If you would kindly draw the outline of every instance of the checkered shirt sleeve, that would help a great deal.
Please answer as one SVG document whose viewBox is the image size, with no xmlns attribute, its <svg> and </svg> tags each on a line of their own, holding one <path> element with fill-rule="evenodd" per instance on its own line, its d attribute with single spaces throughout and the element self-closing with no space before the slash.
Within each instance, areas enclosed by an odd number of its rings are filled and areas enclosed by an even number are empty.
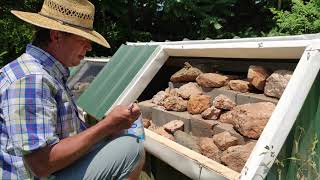
<svg viewBox="0 0 320 180">
<path fill-rule="evenodd" d="M 12 140 L 16 155 L 26 155 L 39 148 L 57 143 L 60 140 L 56 134 L 55 121 L 57 118 L 57 106 L 53 95 L 54 87 L 50 80 L 43 75 L 35 74 L 31 74 L 17 80 L 9 86 L 3 94 L 3 99 L 8 100 L 3 103 L 3 113 L 9 124 L 8 133 Z"/>
</svg>

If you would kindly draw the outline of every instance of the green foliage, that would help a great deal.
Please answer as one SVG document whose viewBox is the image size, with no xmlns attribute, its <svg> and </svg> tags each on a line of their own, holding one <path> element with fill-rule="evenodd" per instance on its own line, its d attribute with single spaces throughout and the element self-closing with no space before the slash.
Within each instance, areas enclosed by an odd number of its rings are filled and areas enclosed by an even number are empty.
<svg viewBox="0 0 320 180">
<path fill-rule="evenodd" d="M 32 36 L 32 30 L 31 26 L 30 26 L 25 23 L 23 23 L 12 18 L 5 18 L 7 19 L 0 20 L 0 29 L 2 30 L 2 34 L 0 37 L 0 50 L 3 51 L 0 56 L 0 66 L 1 66 L 16 58 L 20 54 L 24 52 L 25 46 L 31 40 Z"/>
<path fill-rule="evenodd" d="M 319 165 L 317 161 L 318 159 L 318 155 L 316 147 L 319 145 L 319 140 L 316 132 L 314 134 L 310 143 L 307 147 L 300 147 L 302 146 L 301 141 L 302 138 L 305 134 L 305 130 L 301 127 L 297 127 L 298 130 L 297 135 L 294 140 L 293 156 L 281 159 L 277 159 L 275 163 L 276 167 L 277 167 L 278 177 L 279 180 L 284 179 L 282 176 L 284 171 L 286 167 L 290 162 L 294 167 L 295 165 L 295 173 L 297 173 L 293 176 L 297 179 L 314 179 L 319 180 L 320 178 L 319 169 Z M 305 155 L 302 151 L 301 153 L 301 148 L 307 148 L 307 152 Z"/>
<path fill-rule="evenodd" d="M 310 0 L 309 2 L 305 2 L 301 0 L 292 0 L 293 3 L 291 11 L 277 10 L 273 8 L 271 10 L 275 15 L 274 19 L 276 22 L 276 27 L 273 28 L 269 34 L 270 35 L 293 35 L 311 33 L 318 33 L 320 30 L 320 5 L 318 0 Z"/>
<path fill-rule="evenodd" d="M 155 179 L 152 173 L 151 172 L 149 176 L 148 173 L 147 173 L 144 171 L 143 171 L 140 173 L 139 180 L 155 180 Z"/>
<path fill-rule="evenodd" d="M 10 10 L 20 10 L 22 9 L 31 11 L 35 11 L 40 5 L 42 1 L 40 0 L 27 0 L 25 1 L 19 0 L 15 1 L 0 1 L 0 27 L 1 31 L 0 42 L 0 66 L 2 66 L 13 60 L 25 51 L 26 44 L 30 42 L 33 34 L 32 30 L 32 26 L 28 24 L 13 16 L 10 12 Z"/>
<path fill-rule="evenodd" d="M 110 56 L 118 49 L 120 45 L 127 42 L 150 41 L 181 40 L 185 38 L 192 39 L 202 39 L 209 38 L 213 39 L 241 37 L 256 37 L 268 35 L 272 28 L 271 34 L 291 34 L 291 31 L 303 33 L 310 32 L 308 33 L 317 32 L 320 26 L 318 13 L 317 11 L 319 6 L 311 7 L 316 4 L 314 0 L 302 5 L 297 3 L 293 4 L 298 7 L 292 9 L 292 11 L 306 12 L 306 21 L 300 16 L 289 18 L 293 21 L 286 20 L 286 13 L 295 14 L 286 10 L 290 10 L 290 0 L 213 0 L 116 0 L 90 0 L 95 5 L 96 11 L 94 28 L 106 38 L 111 46 L 110 50 L 95 44 L 93 46 L 93 51 L 88 54 L 90 56 Z M 42 5 L 43 0 L 18 0 L 14 1 L 0 1 L 0 27 L 2 30 L 2 35 L 0 38 L 0 66 L 14 59 L 23 52 L 26 44 L 31 41 L 32 33 L 31 26 L 15 17 L 9 12 L 12 9 L 35 12 L 39 12 Z M 271 8 L 278 8 L 278 10 L 274 9 L 272 11 L 276 16 L 277 27 L 274 28 L 273 14 L 268 10 Z M 308 31 L 302 31 L 304 26 Z M 300 2 L 302 1 L 296 0 L 293 2 Z M 293 23 L 294 20 L 300 23 Z M 294 28 L 289 26 L 294 24 Z"/>
<path fill-rule="evenodd" d="M 217 37 L 224 37 L 224 27 L 227 26 L 227 18 L 234 16 L 233 9 L 236 4 L 237 0 L 217 0 L 213 1 L 209 0 L 168 0 L 163 2 L 163 10 L 159 12 L 158 16 L 159 22 L 158 26 L 161 27 L 159 33 L 159 40 L 182 40 L 183 38 L 196 39 L 202 39 L 208 37 L 214 38 Z"/>
<path fill-rule="evenodd" d="M 289 179 L 306 180 L 304 179 L 320 180 L 319 165 L 318 159 L 319 159 L 318 151 L 319 141 L 317 133 L 312 133 L 307 135 L 305 130 L 302 126 L 297 126 L 294 131 L 296 131 L 294 136 L 292 147 L 292 152 L 290 151 L 291 155 L 286 155 L 282 154 L 277 156 L 272 167 L 276 172 L 275 176 L 270 176 L 265 179 L 275 179 L 280 180 L 285 179 Z M 273 145 L 269 146 L 267 145 L 263 148 L 266 150 L 259 155 L 266 155 L 273 159 L 275 156 L 274 148 Z M 263 173 L 256 176 L 263 178 L 263 174 L 266 175 L 269 172 L 272 165 L 272 160 L 271 160 L 261 165 L 263 168 Z M 302 141 L 306 140 L 306 136 L 312 135 L 306 145 Z M 289 171 L 288 168 L 293 168 Z"/>
</svg>

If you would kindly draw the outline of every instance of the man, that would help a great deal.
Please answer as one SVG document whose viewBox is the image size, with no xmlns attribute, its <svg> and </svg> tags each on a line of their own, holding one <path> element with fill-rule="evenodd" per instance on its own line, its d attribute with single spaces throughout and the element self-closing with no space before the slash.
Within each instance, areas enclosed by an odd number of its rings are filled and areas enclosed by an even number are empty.
<svg viewBox="0 0 320 180">
<path fill-rule="evenodd" d="M 144 147 L 133 137 L 123 135 L 119 137 L 122 131 L 130 127 L 132 123 L 140 115 L 140 108 L 134 103 L 133 108 L 128 109 L 128 105 L 115 107 L 102 121 L 87 129 L 79 118 L 78 111 L 66 83 L 69 73 L 67 67 L 78 65 L 87 52 L 91 50 L 91 41 L 109 48 L 108 42 L 99 34 L 93 30 L 94 6 L 86 0 L 45 0 L 40 13 L 31 13 L 16 11 L 11 12 L 19 18 L 40 28 L 36 32 L 33 42 L 27 46 L 25 53 L 17 59 L 0 70 L 0 143 L 0 179 L 42 179 L 46 178 L 61 179 L 137 179 L 144 163 Z"/>
</svg>

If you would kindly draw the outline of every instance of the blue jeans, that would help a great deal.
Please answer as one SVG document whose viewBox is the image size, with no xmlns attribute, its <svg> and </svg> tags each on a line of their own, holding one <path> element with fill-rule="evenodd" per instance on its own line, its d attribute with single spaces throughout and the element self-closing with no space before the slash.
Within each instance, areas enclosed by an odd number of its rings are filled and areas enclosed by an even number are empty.
<svg viewBox="0 0 320 180">
<path fill-rule="evenodd" d="M 117 138 L 99 143 L 95 148 L 78 160 L 66 168 L 59 171 L 53 174 L 54 179 L 69 180 L 78 180 L 82 179 L 91 180 L 105 179 L 107 180 L 120 179 L 124 179 L 129 176 L 132 171 L 137 168 L 144 156 L 144 148 L 142 143 L 138 142 L 137 138 L 131 136 L 125 135 Z"/>
</svg>

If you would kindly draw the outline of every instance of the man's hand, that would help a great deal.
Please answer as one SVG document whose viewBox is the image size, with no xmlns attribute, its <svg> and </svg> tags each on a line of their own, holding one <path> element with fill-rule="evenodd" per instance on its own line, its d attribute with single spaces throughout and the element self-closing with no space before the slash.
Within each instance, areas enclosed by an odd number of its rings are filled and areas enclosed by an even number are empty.
<svg viewBox="0 0 320 180">
<path fill-rule="evenodd" d="M 120 105 L 115 107 L 100 123 L 104 123 L 105 124 L 109 127 L 111 127 L 112 131 L 111 134 L 117 134 L 126 129 L 130 128 L 132 124 L 139 116 L 141 114 L 140 109 L 136 103 L 133 103 L 128 106 Z M 107 129 L 110 130 L 110 128 Z"/>
</svg>

